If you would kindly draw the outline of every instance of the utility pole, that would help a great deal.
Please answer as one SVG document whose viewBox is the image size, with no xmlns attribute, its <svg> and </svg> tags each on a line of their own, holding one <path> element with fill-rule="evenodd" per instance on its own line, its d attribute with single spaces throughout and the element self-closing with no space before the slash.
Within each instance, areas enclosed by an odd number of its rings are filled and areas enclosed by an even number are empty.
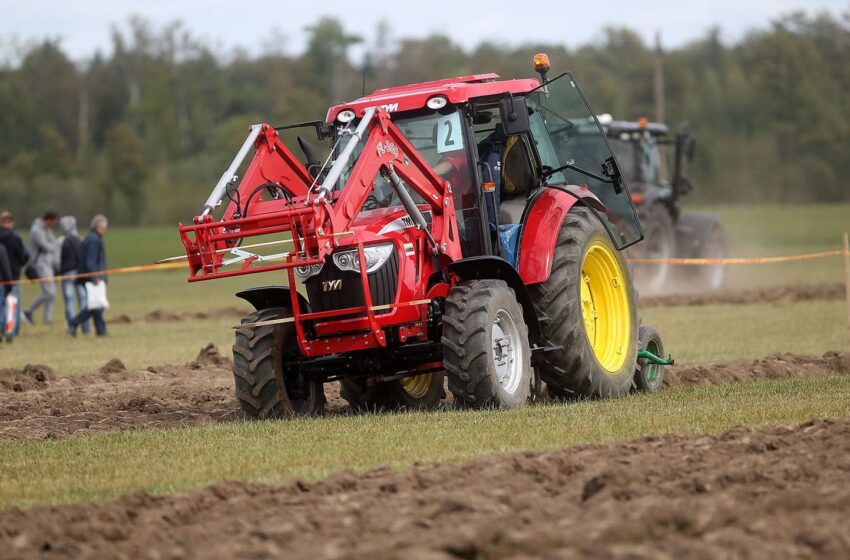
<svg viewBox="0 0 850 560">
<path fill-rule="evenodd" d="M 654 95 L 655 117 L 656 122 L 665 123 L 665 101 L 664 82 L 663 59 L 663 53 L 661 45 L 660 32 L 657 32 L 655 38 L 654 67 Z"/>
<path fill-rule="evenodd" d="M 655 121 L 659 123 L 665 123 L 665 100 L 664 83 L 663 60 L 663 53 L 661 45 L 660 32 L 656 32 L 655 39 L 654 62 L 654 97 Z M 659 162 L 659 173 L 661 177 L 665 177 L 665 157 L 663 157 L 666 150 L 662 150 L 662 155 Z"/>
</svg>

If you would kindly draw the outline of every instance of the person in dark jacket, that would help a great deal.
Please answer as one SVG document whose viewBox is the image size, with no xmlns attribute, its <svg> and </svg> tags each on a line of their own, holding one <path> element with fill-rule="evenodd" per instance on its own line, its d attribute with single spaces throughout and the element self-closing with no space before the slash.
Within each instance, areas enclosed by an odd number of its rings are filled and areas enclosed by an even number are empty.
<svg viewBox="0 0 850 560">
<path fill-rule="evenodd" d="M 5 246 L 0 245 L 0 300 L 4 305 L 0 305 L 0 309 L 6 310 L 5 309 L 6 298 L 11 294 L 12 288 L 12 277 L 9 258 Z M 0 321 L 0 331 L 3 331 L 5 327 L 5 311 Z"/>
<path fill-rule="evenodd" d="M 63 216 L 58 222 L 63 235 L 60 239 L 60 264 L 59 273 L 62 278 L 61 285 L 65 309 L 66 322 L 69 326 L 73 318 L 86 307 L 86 291 L 84 285 L 75 281 L 80 259 L 82 240 L 77 230 L 76 218 L 72 216 Z M 84 334 L 88 334 L 90 330 L 89 320 L 81 324 Z"/>
<path fill-rule="evenodd" d="M 92 219 L 91 230 L 82 242 L 78 270 L 78 277 L 77 282 L 82 285 L 89 283 L 98 284 L 107 280 L 105 273 L 92 276 L 87 275 L 91 273 L 101 273 L 107 271 L 107 264 L 104 246 L 102 238 L 108 228 L 108 220 L 104 215 L 98 214 Z M 76 317 L 69 321 L 68 333 L 75 337 L 77 328 L 91 317 L 94 321 L 96 336 L 106 336 L 106 326 L 103 309 L 89 309 L 87 301 L 86 307 Z"/>
<path fill-rule="evenodd" d="M 12 212 L 4 211 L 0 213 L 0 243 L 5 249 L 9 262 L 12 280 L 17 282 L 20 278 L 22 269 L 30 259 L 30 255 L 22 239 L 15 231 L 15 220 Z M 15 320 L 15 329 L 10 333 L 6 333 L 6 342 L 12 342 L 13 337 L 19 335 L 21 314 L 20 304 L 21 300 L 19 284 L 13 284 L 11 294 L 15 296 L 18 302 Z M 4 319 L 6 312 L 5 306 L 1 306 Z"/>
</svg>

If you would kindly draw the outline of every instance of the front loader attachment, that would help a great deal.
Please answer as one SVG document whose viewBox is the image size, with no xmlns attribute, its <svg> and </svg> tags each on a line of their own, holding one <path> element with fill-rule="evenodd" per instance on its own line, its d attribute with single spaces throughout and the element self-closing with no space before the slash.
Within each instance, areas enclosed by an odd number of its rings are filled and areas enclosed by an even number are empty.
<svg viewBox="0 0 850 560">
<path fill-rule="evenodd" d="M 337 247 L 354 248 L 360 264 L 360 283 L 364 296 L 362 305 L 313 313 L 300 307 L 296 290 L 290 290 L 292 311 L 300 348 L 305 356 L 323 355 L 331 351 L 344 352 L 386 345 L 385 327 L 389 326 L 395 313 L 377 314 L 378 308 L 405 308 L 397 314 L 420 324 L 416 329 L 423 329 L 427 299 L 374 306 L 371 298 L 363 242 L 353 239 L 352 224 L 374 188 L 375 178 L 380 174 L 390 181 L 414 223 L 425 228 L 429 252 L 448 263 L 461 257 L 451 186 L 439 177 L 391 121 L 385 109 L 366 109 L 355 130 L 344 129 L 339 137 L 351 137 L 319 185 L 279 139 L 275 130 L 267 125 L 256 125 L 234 161 L 218 183 L 193 224 L 180 226 L 180 233 L 189 262 L 191 282 L 286 269 L 290 286 L 296 286 L 295 268 L 323 265 Z M 342 319 L 357 335 L 335 335 L 333 343 L 306 336 L 306 325 Z M 236 180 L 234 175 L 252 145 L 257 149 L 254 158 L 236 191 L 227 190 Z M 429 229 L 407 188 L 414 190 L 430 207 L 432 218 Z M 231 199 L 220 220 L 214 219 L 212 213 L 225 197 Z M 352 164 L 353 151 L 361 141 L 363 145 L 357 161 Z M 344 178 L 345 186 L 338 188 Z"/>
</svg>

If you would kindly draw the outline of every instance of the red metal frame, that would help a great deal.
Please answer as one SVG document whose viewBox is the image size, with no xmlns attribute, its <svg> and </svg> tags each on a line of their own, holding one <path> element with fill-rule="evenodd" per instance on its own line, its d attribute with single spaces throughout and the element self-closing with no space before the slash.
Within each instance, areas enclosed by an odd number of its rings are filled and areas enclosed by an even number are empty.
<svg viewBox="0 0 850 560">
<path fill-rule="evenodd" d="M 307 313 L 299 307 L 296 290 L 290 290 L 295 329 L 302 354 L 309 356 L 387 346 L 385 327 L 402 324 L 404 338 L 425 338 L 426 304 L 399 308 L 377 316 L 373 309 L 365 263 L 364 245 L 377 241 L 394 240 L 399 255 L 405 255 L 405 243 L 414 243 L 417 256 L 417 267 L 403 266 L 397 301 L 416 301 L 424 299 L 423 288 L 415 279 L 433 274 L 433 254 L 442 266 L 461 258 L 459 233 L 455 231 L 455 207 L 450 186 L 436 174 L 407 139 L 390 120 L 386 110 L 380 109 L 369 125 L 362 151 L 343 189 L 326 197 L 307 197 L 312 180 L 304 167 L 280 140 L 275 129 L 265 124 L 256 142 L 256 155 L 233 196 L 244 204 L 253 189 L 268 182 L 279 183 L 293 194 L 293 199 L 252 200 L 248 216 L 233 218 L 238 206 L 234 201 L 226 208 L 223 219 L 215 222 L 210 215 L 197 216 L 192 225 L 180 225 L 180 233 L 189 261 L 191 282 L 286 269 L 290 286 L 296 286 L 294 268 L 324 263 L 334 249 L 350 245 L 356 248 L 360 265 L 360 279 L 366 305 L 324 312 Z M 355 223 L 381 169 L 391 169 L 428 204 L 423 207 L 431 212 L 430 236 L 434 239 L 436 250 L 425 237 L 426 233 L 413 229 L 382 236 L 367 222 Z M 239 241 L 270 234 L 289 234 L 293 248 L 272 264 L 259 263 L 257 257 L 246 258 L 238 269 L 224 270 L 224 256 Z M 313 321 L 317 330 L 328 335 L 312 340 L 305 333 L 305 323 Z M 355 229 L 359 232 L 355 241 L 341 237 Z M 398 216 L 389 214 L 378 223 L 387 223 Z M 353 314 L 359 315 L 354 319 L 338 319 Z"/>
</svg>

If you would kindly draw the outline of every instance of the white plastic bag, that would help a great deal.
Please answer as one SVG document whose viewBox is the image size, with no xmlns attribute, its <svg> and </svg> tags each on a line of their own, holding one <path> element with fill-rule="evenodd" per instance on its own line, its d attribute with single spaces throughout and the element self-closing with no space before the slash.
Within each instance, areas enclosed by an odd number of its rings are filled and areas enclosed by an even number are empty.
<svg viewBox="0 0 850 560">
<path fill-rule="evenodd" d="M 10 294 L 6 297 L 5 306 L 6 311 L 3 324 L 3 334 L 10 335 L 14 332 L 16 325 L 16 312 L 18 304 L 17 296 Z M 2 290 L 1 286 L 0 290 Z"/>
<path fill-rule="evenodd" d="M 93 310 L 102 309 L 109 309 L 109 304 L 106 292 L 106 283 L 102 281 L 98 283 L 88 282 L 85 284 L 87 301 L 87 309 Z"/>
</svg>

